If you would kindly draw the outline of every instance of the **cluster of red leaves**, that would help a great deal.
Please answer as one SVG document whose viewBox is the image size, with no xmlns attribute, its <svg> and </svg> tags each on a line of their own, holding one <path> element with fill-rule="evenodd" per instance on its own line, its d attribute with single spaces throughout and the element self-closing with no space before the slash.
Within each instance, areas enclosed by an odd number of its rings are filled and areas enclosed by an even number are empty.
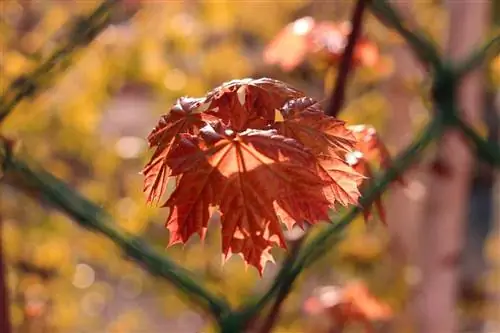
<svg viewBox="0 0 500 333">
<path fill-rule="evenodd" d="M 273 261 L 269 251 L 273 246 L 286 247 L 280 221 L 290 229 L 306 221 L 313 223 L 328 219 L 328 210 L 338 204 L 345 206 L 359 203 L 359 188 L 366 177 L 345 160 L 360 144 L 357 134 L 347 127 L 343 121 L 325 115 L 319 104 L 296 89 L 276 80 L 262 78 L 230 81 L 211 91 L 203 98 L 180 98 L 167 114 L 163 116 L 148 138 L 150 148 L 157 148 L 143 171 L 145 182 L 144 190 L 149 202 L 157 203 L 165 192 L 167 182 L 172 176 L 176 181 L 176 188 L 163 205 L 171 210 L 166 224 L 171 233 L 169 245 L 186 242 L 195 232 L 204 238 L 212 208 L 217 209 L 221 214 L 223 253 L 226 259 L 233 253 L 241 254 L 246 262 L 256 267 L 261 274 L 266 261 Z"/>
<path fill-rule="evenodd" d="M 376 131 L 372 126 L 362 125 L 347 126 L 356 137 L 357 143 L 354 151 L 347 154 L 346 159 L 349 165 L 353 166 L 355 170 L 366 177 L 362 185 L 362 189 L 367 187 L 373 179 L 374 173 L 371 163 L 375 161 L 381 169 L 386 169 L 392 166 L 392 160 L 388 151 L 383 142 L 380 138 Z M 381 221 L 386 225 L 386 216 L 384 207 L 381 200 L 380 195 L 374 202 L 375 209 L 378 211 L 378 215 Z M 363 211 L 364 217 L 366 221 L 370 220 L 373 215 L 371 206 L 366 206 Z M 401 178 L 396 179 L 400 184 L 404 184 L 404 180 Z"/>
<path fill-rule="evenodd" d="M 365 284 L 361 282 L 351 282 L 342 287 L 331 286 L 320 288 L 315 292 L 315 294 L 307 299 L 304 304 L 304 310 L 309 314 L 323 314 L 327 315 L 329 319 L 333 321 L 338 331 L 342 331 L 348 324 L 356 322 L 363 324 L 367 333 L 373 333 L 372 321 L 389 320 L 392 315 L 392 311 L 389 306 L 372 295 Z"/>
<path fill-rule="evenodd" d="M 317 22 L 311 17 L 304 17 L 285 26 L 267 46 L 264 51 L 264 61 L 269 64 L 278 64 L 285 71 L 291 71 L 304 61 L 308 55 L 316 55 L 322 58 L 329 64 L 337 64 L 340 59 L 346 45 L 348 36 L 351 30 L 350 22 L 343 22 L 338 24 L 327 21 L 321 21 Z M 379 60 L 379 50 L 375 43 L 369 40 L 365 37 L 361 37 L 357 42 L 354 50 L 353 59 L 353 66 L 360 66 L 373 67 Z"/>
</svg>

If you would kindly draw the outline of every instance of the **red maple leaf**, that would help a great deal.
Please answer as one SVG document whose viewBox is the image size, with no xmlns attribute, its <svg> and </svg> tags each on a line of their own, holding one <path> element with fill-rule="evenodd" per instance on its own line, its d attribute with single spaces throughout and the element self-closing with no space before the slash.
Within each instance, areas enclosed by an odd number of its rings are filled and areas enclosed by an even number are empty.
<svg viewBox="0 0 500 333">
<path fill-rule="evenodd" d="M 202 104 L 203 99 L 181 97 L 171 109 L 169 113 L 161 117 L 157 125 L 148 136 L 149 148 L 157 147 L 150 161 L 141 172 L 145 175 L 144 186 L 144 192 L 146 193 L 148 202 L 157 203 L 165 191 L 168 177 L 171 171 L 168 167 L 166 160 L 180 133 L 196 133 L 205 123 L 207 116 L 197 111 Z"/>
<path fill-rule="evenodd" d="M 354 322 L 358 322 L 364 325 L 367 333 L 373 333 L 372 321 L 379 320 L 386 320 L 392 317 L 392 311 L 389 306 L 372 295 L 365 284 L 361 282 L 351 282 L 342 287 L 332 286 L 323 287 L 316 290 L 315 294 L 307 299 L 304 306 L 305 311 L 310 314 L 325 313 L 333 320 L 337 328 L 342 329 L 347 325 Z"/>
<path fill-rule="evenodd" d="M 262 273 L 265 262 L 271 259 L 269 251 L 272 246 L 286 247 L 280 222 L 274 208 L 275 201 L 288 206 L 296 200 L 295 195 L 311 194 L 310 203 L 314 203 L 314 207 L 326 217 L 330 202 L 321 194 L 325 183 L 314 170 L 315 161 L 313 155 L 295 141 L 279 135 L 273 130 L 248 130 L 238 134 L 226 129 L 221 133 L 217 133 L 211 126 L 203 127 L 201 136 L 184 135 L 169 157 L 169 164 L 173 169 L 172 175 L 181 175 L 179 185 L 164 206 L 170 207 L 170 215 L 166 223 L 171 233 L 170 244 L 185 242 L 196 232 L 203 238 L 210 217 L 209 210 L 211 206 L 218 207 L 221 213 L 222 235 L 222 249 L 226 258 L 234 253 L 242 254 L 246 262 L 254 266 Z"/>
<path fill-rule="evenodd" d="M 358 141 L 343 121 L 325 115 L 316 101 L 304 97 L 303 93 L 277 80 L 263 78 L 258 80 L 248 79 L 230 81 L 211 91 L 203 98 L 181 98 L 168 114 L 162 117 L 147 139 L 151 147 L 157 147 L 151 159 L 144 169 L 145 189 L 149 201 L 157 201 L 164 192 L 168 177 L 176 178 L 176 187 L 164 205 L 171 209 L 166 224 L 171 233 L 170 244 L 185 243 L 195 232 L 204 238 L 212 207 L 218 209 L 221 214 L 223 252 L 226 258 L 233 253 L 241 254 L 246 262 L 256 267 L 261 273 L 265 262 L 272 259 L 269 251 L 272 246 L 285 247 L 281 222 L 290 228 L 305 221 L 312 224 L 328 219 L 328 210 L 338 203 L 345 205 L 358 203 L 359 193 L 358 188 L 363 178 L 345 159 L 346 154 L 353 151 Z"/>
<path fill-rule="evenodd" d="M 345 125 L 344 121 L 325 115 L 318 102 L 308 97 L 304 97 L 287 102 L 280 110 L 284 120 L 277 122 L 274 126 L 280 134 L 295 139 L 310 149 L 316 158 L 318 171 L 328 181 L 330 185 L 324 189 L 326 196 L 333 202 L 338 202 L 342 205 L 356 204 L 360 195 L 358 188 L 364 176 L 357 173 L 345 160 L 346 154 L 353 151 L 357 142 L 355 136 Z"/>
<path fill-rule="evenodd" d="M 348 154 L 347 159 L 348 163 L 354 167 L 359 173 L 365 175 L 366 179 L 362 186 L 363 187 L 368 186 L 373 178 L 374 174 L 371 163 L 376 162 L 380 168 L 385 169 L 391 168 L 392 160 L 387 149 L 375 130 L 372 126 L 362 125 L 347 126 L 354 134 L 357 140 L 356 149 Z M 385 209 L 382 203 L 381 195 L 374 202 L 375 208 L 377 209 L 380 220 L 386 225 L 386 218 Z M 372 216 L 372 207 L 370 206 L 364 208 L 363 214 L 366 221 L 370 220 Z M 404 184 L 404 180 L 400 177 L 396 178 L 399 183 Z"/>
<path fill-rule="evenodd" d="M 274 122 L 275 110 L 279 108 L 287 101 L 291 99 L 304 96 L 303 93 L 288 85 L 280 81 L 267 78 L 255 79 L 249 79 L 235 80 L 227 82 L 208 93 L 204 103 L 205 113 L 215 116 L 221 120 L 235 131 L 240 131 L 248 128 L 261 129 Z"/>
<path fill-rule="evenodd" d="M 328 64 L 333 65 L 338 63 L 347 43 L 347 38 L 351 30 L 350 23 L 346 22 L 337 23 L 328 21 L 316 21 L 311 17 L 303 17 L 285 26 L 266 47 L 263 54 L 264 61 L 269 64 L 277 64 L 285 71 L 291 71 L 304 61 L 308 55 L 317 55 L 324 59 Z M 353 58 L 353 66 L 374 66 L 379 60 L 379 51 L 375 43 L 362 36 L 358 41 L 355 47 Z"/>
</svg>

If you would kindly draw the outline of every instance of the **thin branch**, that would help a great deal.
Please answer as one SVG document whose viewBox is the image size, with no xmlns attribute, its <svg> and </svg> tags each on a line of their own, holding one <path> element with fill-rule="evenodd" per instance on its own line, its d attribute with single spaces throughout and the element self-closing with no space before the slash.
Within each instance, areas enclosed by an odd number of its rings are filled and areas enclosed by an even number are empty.
<svg viewBox="0 0 500 333">
<path fill-rule="evenodd" d="M 65 44 L 61 46 L 38 67 L 29 74 L 20 76 L 13 81 L 0 98 L 0 124 L 10 114 L 21 101 L 34 96 L 53 82 L 56 73 L 60 73 L 68 67 L 72 55 L 92 42 L 96 36 L 108 26 L 111 20 L 111 12 L 121 0 L 105 0 L 101 4 L 95 11 L 85 18 L 76 21 L 72 30 L 69 35 Z"/>
<path fill-rule="evenodd" d="M 263 324 L 259 332 L 264 333 L 269 333 L 272 329 L 278 320 L 280 311 L 283 303 L 287 297 L 293 285 L 293 280 L 288 283 L 284 282 L 281 283 L 277 291 L 277 295 L 275 301 L 270 309 L 269 314 L 265 319 Z M 294 241 L 289 253 L 283 265 L 284 268 L 288 266 L 287 271 L 291 268 L 297 257 L 299 253 L 301 247 L 308 233 L 304 233 L 299 239 Z"/>
<path fill-rule="evenodd" d="M 0 215 L 0 332 L 5 333 L 11 333 L 10 312 L 10 306 L 8 290 L 7 277 L 7 273 L 4 253 L 3 244 L 3 235 L 2 222 L 2 218 Z"/>
<path fill-rule="evenodd" d="M 76 192 L 61 180 L 40 168 L 35 171 L 24 162 L 10 155 L 9 151 L 4 145 L 0 150 L 0 158 L 3 168 L 3 176 L 1 180 L 9 184 L 13 184 L 16 189 L 36 198 L 46 200 L 55 208 L 65 213 L 82 227 L 102 234 L 109 238 L 131 258 L 136 260 L 142 267 L 151 273 L 166 278 L 197 304 L 201 305 L 216 317 L 218 321 L 231 310 L 226 301 L 213 294 L 193 280 L 190 273 L 150 247 L 142 240 L 116 228 L 113 224 L 110 216 L 102 209 Z"/>
<path fill-rule="evenodd" d="M 290 284 L 294 282 L 292 281 L 288 283 L 286 277 L 289 276 L 299 252 L 301 246 L 307 235 L 307 232 L 295 241 L 292 247 L 283 263 L 281 268 L 267 292 L 263 295 L 259 296 L 247 303 L 240 312 L 246 321 L 255 321 L 255 315 L 259 312 L 272 300 L 274 296 L 283 292 L 282 289 L 286 288 L 287 284 Z M 268 317 L 267 320 L 275 321 L 277 318 L 270 319 Z M 284 299 L 278 302 L 280 307 Z"/>
<path fill-rule="evenodd" d="M 348 38 L 347 43 L 342 56 L 334 90 L 330 98 L 330 102 L 325 112 L 327 115 L 337 117 L 344 104 L 345 94 L 349 73 L 352 67 L 352 61 L 355 48 L 358 40 L 361 34 L 363 13 L 364 13 L 366 6 L 366 0 L 358 0 L 354 9 L 352 18 L 351 20 L 352 28 Z"/>
</svg>

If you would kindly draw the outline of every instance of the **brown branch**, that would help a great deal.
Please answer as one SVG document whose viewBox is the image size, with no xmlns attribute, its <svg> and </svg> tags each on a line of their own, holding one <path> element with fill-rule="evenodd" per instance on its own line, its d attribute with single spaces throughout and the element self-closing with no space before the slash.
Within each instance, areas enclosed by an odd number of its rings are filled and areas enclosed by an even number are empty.
<svg viewBox="0 0 500 333">
<path fill-rule="evenodd" d="M 268 315 L 265 319 L 259 332 L 262 333 L 267 333 L 271 332 L 279 317 L 280 310 L 283 303 L 289 294 L 293 283 L 294 282 L 287 282 L 282 284 L 278 292 L 275 300 L 270 310 Z M 293 241 L 289 254 L 283 265 L 285 267 L 292 265 L 296 258 L 299 253 L 300 248 L 306 237 L 307 233 L 304 233 L 300 238 Z"/>
<path fill-rule="evenodd" d="M 4 255 L 2 240 L 2 221 L 0 215 L 0 332 L 5 333 L 11 333 L 10 317 L 9 313 L 10 301 L 9 303 L 7 280 L 7 272 L 5 268 Z"/>
<path fill-rule="evenodd" d="M 348 78 L 351 67 L 355 46 L 361 34 L 362 17 L 366 7 L 366 0 L 358 0 L 353 12 L 351 21 L 352 27 L 351 32 L 348 37 L 347 44 L 344 50 L 341 60 L 339 70 L 334 89 L 330 98 L 330 102 L 326 110 L 326 114 L 330 116 L 337 117 L 343 106 L 345 98 L 345 92 Z"/>
</svg>

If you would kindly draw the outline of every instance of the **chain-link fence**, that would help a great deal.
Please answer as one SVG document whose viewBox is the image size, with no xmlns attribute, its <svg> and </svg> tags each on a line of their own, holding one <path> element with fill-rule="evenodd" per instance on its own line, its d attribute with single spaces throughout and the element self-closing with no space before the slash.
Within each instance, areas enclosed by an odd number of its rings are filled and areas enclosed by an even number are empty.
<svg viewBox="0 0 500 333">
<path fill-rule="evenodd" d="M 394 159 L 392 167 L 374 179 L 373 185 L 364 192 L 360 206 L 353 207 L 345 215 L 332 221 L 328 228 L 306 242 L 299 242 L 290 251 L 275 279 L 267 291 L 261 296 L 251 300 L 245 305 L 237 309 L 232 309 L 226 300 L 213 294 L 194 279 L 190 272 L 173 262 L 140 239 L 116 228 L 109 215 L 97 205 L 82 196 L 61 180 L 39 167 L 33 166 L 14 155 L 11 142 L 4 138 L 0 149 L 1 175 L 3 181 L 36 198 L 49 202 L 55 208 L 65 213 L 81 226 L 108 237 L 130 257 L 152 274 L 161 276 L 173 284 L 195 304 L 212 314 L 222 332 L 239 332 L 245 330 L 253 319 L 274 300 L 285 298 L 299 275 L 314 262 L 327 253 L 340 238 L 340 234 L 362 210 L 361 206 L 366 207 L 379 197 L 398 176 L 414 162 L 431 143 L 439 139 L 445 131 L 453 128 L 460 130 L 482 160 L 494 166 L 500 166 L 500 146 L 486 140 L 461 118 L 456 89 L 467 74 L 482 64 L 490 57 L 500 52 L 500 35 L 495 38 L 459 63 L 455 63 L 440 54 L 437 48 L 423 33 L 409 29 L 396 11 L 384 0 L 367 1 L 369 8 L 383 24 L 398 32 L 409 45 L 432 79 L 432 106 L 433 118 L 420 135 L 398 156 Z M 110 23 L 111 14 L 121 3 L 116 0 L 105 0 L 90 16 L 78 20 L 68 36 L 67 41 L 34 71 L 15 80 L 0 99 L 0 123 L 12 112 L 20 102 L 31 97 L 51 84 L 60 72 L 69 66 L 73 54 L 87 45 Z"/>
</svg>

